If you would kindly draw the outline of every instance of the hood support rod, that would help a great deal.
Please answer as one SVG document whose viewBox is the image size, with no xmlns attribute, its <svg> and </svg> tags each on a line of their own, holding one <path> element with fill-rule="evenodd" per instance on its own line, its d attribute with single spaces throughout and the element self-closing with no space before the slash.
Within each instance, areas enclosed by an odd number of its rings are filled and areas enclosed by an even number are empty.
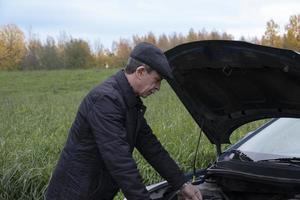
<svg viewBox="0 0 300 200">
<path fill-rule="evenodd" d="M 221 153 L 221 143 L 216 143 L 216 147 L 217 155 L 218 157 Z"/>
</svg>

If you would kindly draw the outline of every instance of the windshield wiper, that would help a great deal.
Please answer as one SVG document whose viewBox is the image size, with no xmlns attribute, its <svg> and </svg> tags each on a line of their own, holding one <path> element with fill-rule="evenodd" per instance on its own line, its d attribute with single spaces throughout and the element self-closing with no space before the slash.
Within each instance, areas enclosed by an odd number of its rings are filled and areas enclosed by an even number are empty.
<svg viewBox="0 0 300 200">
<path fill-rule="evenodd" d="M 285 158 L 280 158 L 272 159 L 260 160 L 256 162 L 270 162 L 279 163 L 290 164 L 299 166 L 300 164 L 300 158 L 298 157 L 283 157 Z"/>
<path fill-rule="evenodd" d="M 246 161 L 250 162 L 248 161 L 252 162 L 254 160 L 252 159 L 248 156 L 248 155 L 241 151 L 236 149 L 233 150 L 229 152 L 234 154 L 234 155 L 232 159 L 237 159 L 241 161 Z"/>
</svg>

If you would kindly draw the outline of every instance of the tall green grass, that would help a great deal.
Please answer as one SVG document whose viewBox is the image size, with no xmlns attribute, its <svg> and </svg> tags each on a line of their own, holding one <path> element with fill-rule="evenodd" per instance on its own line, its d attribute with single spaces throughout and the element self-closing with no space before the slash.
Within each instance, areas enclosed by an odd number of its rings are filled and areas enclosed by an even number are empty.
<svg viewBox="0 0 300 200">
<path fill-rule="evenodd" d="M 89 90 L 117 71 L 116 69 L 102 70 L 93 69 L 69 71 L 67 70 L 49 71 L 17 72 L 0 72 L 0 189 L 0 200 L 35 200 L 42 199 L 50 176 L 65 142 L 70 127 L 82 98 L 86 95 Z M 146 119 L 161 142 L 185 172 L 192 170 L 196 144 L 200 130 L 169 86 L 164 81 L 160 92 L 143 100 L 147 107 Z M 206 137 L 202 137 L 198 159 L 196 164 L 198 168 L 206 167 L 210 163 L 216 158 L 215 147 L 209 143 Z M 157 173 L 149 166 L 138 152 L 133 153 L 146 185 L 161 180 Z M 261 122 L 241 127 L 235 134 L 233 140 L 235 141 L 243 135 L 248 129 L 257 127 Z M 121 199 L 123 195 L 119 194 L 115 199 Z"/>
</svg>

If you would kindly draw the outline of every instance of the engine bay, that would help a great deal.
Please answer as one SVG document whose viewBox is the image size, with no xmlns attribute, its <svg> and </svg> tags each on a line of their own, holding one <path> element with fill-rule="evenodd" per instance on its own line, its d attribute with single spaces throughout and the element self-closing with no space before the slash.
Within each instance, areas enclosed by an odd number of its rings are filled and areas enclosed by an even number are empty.
<svg viewBox="0 0 300 200">
<path fill-rule="evenodd" d="M 192 184 L 198 187 L 202 194 L 203 200 L 300 200 L 300 192 L 292 191 L 287 191 L 286 189 L 277 187 L 277 188 L 271 185 L 268 186 L 263 184 L 255 183 L 250 183 L 247 181 L 239 181 L 232 179 L 232 180 L 218 177 L 220 178 L 214 179 L 216 178 L 199 179 Z M 154 200 L 179 200 L 183 199 L 181 195 L 176 191 L 172 191 L 169 185 L 165 181 L 163 184 L 155 187 L 150 190 L 151 198 Z M 265 189 L 261 190 L 256 189 L 260 187 Z M 253 184 L 253 187 L 250 185 Z"/>
</svg>

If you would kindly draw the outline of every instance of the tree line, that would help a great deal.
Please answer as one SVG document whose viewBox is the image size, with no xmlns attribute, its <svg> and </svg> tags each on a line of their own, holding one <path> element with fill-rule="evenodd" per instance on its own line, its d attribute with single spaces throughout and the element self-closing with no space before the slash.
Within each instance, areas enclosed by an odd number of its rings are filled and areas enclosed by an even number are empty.
<svg viewBox="0 0 300 200">
<path fill-rule="evenodd" d="M 26 41 L 25 35 L 20 28 L 13 24 L 9 24 L 0 27 L 0 70 L 24 70 L 47 69 L 66 69 L 89 68 L 121 67 L 125 65 L 128 57 L 133 47 L 138 43 L 144 41 L 152 43 L 156 45 L 163 50 L 167 50 L 179 44 L 193 41 L 204 40 L 233 40 L 234 38 L 231 34 L 214 31 L 208 32 L 204 29 L 197 31 L 191 28 L 186 35 L 175 33 L 169 35 L 163 34 L 155 36 L 151 31 L 142 36 L 134 35 L 131 40 L 122 38 L 113 42 L 111 51 L 104 47 L 100 42 L 96 43 L 93 50 L 88 42 L 82 39 L 77 39 L 62 33 L 57 40 L 49 35 L 44 43 L 36 35 L 29 34 L 29 37 Z M 300 14 L 290 16 L 289 21 L 284 28 L 284 33 L 280 35 L 280 26 L 273 20 L 266 22 L 266 29 L 264 35 L 260 38 L 255 37 L 246 39 L 243 35 L 239 40 L 270 46 L 290 49 L 295 50 L 300 52 Z"/>
</svg>

